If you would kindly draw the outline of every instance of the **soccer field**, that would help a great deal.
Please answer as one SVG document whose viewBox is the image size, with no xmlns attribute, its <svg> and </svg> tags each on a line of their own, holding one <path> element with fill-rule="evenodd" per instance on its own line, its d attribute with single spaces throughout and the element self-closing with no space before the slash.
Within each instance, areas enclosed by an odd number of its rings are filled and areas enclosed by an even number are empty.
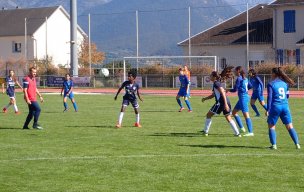
<svg viewBox="0 0 304 192">
<path fill-rule="evenodd" d="M 274 151 L 266 148 L 270 145 L 268 137 L 268 131 L 265 117 L 252 117 L 255 137 L 233 137 L 232 131 L 229 125 L 222 116 L 214 117 L 209 136 L 205 137 L 198 133 L 204 125 L 205 114 L 214 103 L 214 99 L 201 104 L 201 97 L 191 97 L 193 113 L 183 112 L 179 113 L 175 97 L 143 95 L 144 102 L 140 102 L 142 128 L 133 128 L 135 117 L 132 107 L 128 108 L 125 114 L 122 129 L 114 129 L 120 109 L 122 95 L 114 102 L 114 95 L 75 95 L 80 111 L 75 114 L 69 101 L 70 110 L 63 114 L 62 98 L 58 95 L 44 95 L 45 103 L 41 104 L 42 112 L 40 118 L 40 123 L 45 130 L 25 130 L 21 129 L 27 114 L 27 107 L 20 94 L 17 98 L 18 106 L 22 114 L 14 115 L 12 107 L 7 114 L 1 114 L 0 137 L 0 192 L 35 191 L 39 192 L 60 191 L 78 192 L 83 191 L 191 191 L 234 191 L 244 192 L 274 191 L 279 192 L 294 191 L 304 191 L 304 156 L 303 149 L 297 151 L 288 133 L 280 122 L 277 127 L 277 138 L 278 150 Z M 303 143 L 303 127 L 304 99 L 291 98 L 290 103 L 294 125 L 299 135 L 299 140 Z M 7 95 L 1 95 L 0 107 L 6 105 L 8 101 Z M 232 104 L 236 103 L 236 98 L 231 98 Z M 261 113 L 262 109 L 257 102 L 258 107 Z"/>
</svg>

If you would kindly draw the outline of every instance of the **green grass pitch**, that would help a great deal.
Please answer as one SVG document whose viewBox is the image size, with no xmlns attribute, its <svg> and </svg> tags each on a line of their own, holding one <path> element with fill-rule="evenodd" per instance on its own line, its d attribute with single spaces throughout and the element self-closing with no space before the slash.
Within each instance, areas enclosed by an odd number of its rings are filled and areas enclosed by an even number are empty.
<svg viewBox="0 0 304 192">
<path fill-rule="evenodd" d="M 8 114 L 0 114 L 1 121 L 0 128 L 0 192 L 7 192 L 51 192 L 66 191 L 70 192 L 87 191 L 142 191 L 223 191 L 244 192 L 273 191 L 277 192 L 296 191 L 304 191 L 304 155 L 303 150 L 297 150 L 281 122 L 277 125 L 277 133 L 278 151 L 273 151 L 266 148 L 269 146 L 268 131 L 265 117 L 252 117 L 255 136 L 238 138 L 233 137 L 231 129 L 223 116 L 214 117 L 209 137 L 204 137 L 197 132 L 202 129 L 206 113 L 213 104 L 214 99 L 201 104 L 201 97 L 192 97 L 193 113 L 184 112 L 178 113 L 178 106 L 174 96 L 153 96 L 143 95 L 144 101 L 140 103 L 142 129 L 133 127 L 135 119 L 134 111 L 130 106 L 125 113 L 122 129 L 114 129 L 121 105 L 122 95 L 115 102 L 112 95 L 76 95 L 75 99 L 79 106 L 79 112 L 75 114 L 69 101 L 70 110 L 63 114 L 62 98 L 58 95 L 44 95 L 45 103 L 41 104 L 42 112 L 40 119 L 40 123 L 45 129 L 41 131 L 37 130 L 22 130 L 21 128 L 27 114 L 27 107 L 22 99 L 22 95 L 18 95 L 18 106 L 23 114 L 15 115 L 10 107 Z M 294 125 L 303 144 L 304 100 L 292 98 L 290 102 Z M 1 95 L 0 106 L 4 106 L 8 101 L 8 96 Z M 237 98 L 231 98 L 233 105 Z M 263 110 L 257 102 L 258 109 Z"/>
</svg>

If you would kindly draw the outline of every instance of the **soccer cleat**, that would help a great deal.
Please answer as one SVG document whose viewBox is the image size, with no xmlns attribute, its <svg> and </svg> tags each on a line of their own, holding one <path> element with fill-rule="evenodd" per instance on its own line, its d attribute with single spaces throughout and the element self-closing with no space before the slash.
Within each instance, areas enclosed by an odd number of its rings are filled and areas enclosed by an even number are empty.
<svg viewBox="0 0 304 192">
<path fill-rule="evenodd" d="M 30 128 L 28 127 L 23 127 L 24 130 L 28 130 Z"/>
<path fill-rule="evenodd" d="M 260 114 L 256 114 L 255 117 L 260 117 Z"/>
<path fill-rule="evenodd" d="M 296 144 L 296 149 L 301 149 L 301 148 L 300 144 Z"/>
<path fill-rule="evenodd" d="M 21 114 L 18 110 L 17 112 L 16 110 L 15 115 L 17 115 Z"/>
<path fill-rule="evenodd" d="M 67 112 L 68 110 L 66 107 L 63 111 L 63 112 Z"/>
<path fill-rule="evenodd" d="M 7 113 L 7 109 L 5 108 L 4 107 L 2 111 L 4 112 L 2 113 Z"/>
<path fill-rule="evenodd" d="M 139 128 L 143 127 L 139 124 L 141 123 L 135 123 L 134 126 Z"/>
<path fill-rule="evenodd" d="M 188 110 L 189 113 L 190 111 L 190 113 L 194 111 L 190 110 Z"/>
<path fill-rule="evenodd" d="M 272 145 L 268 148 L 272 150 L 277 150 L 277 145 Z"/>
<path fill-rule="evenodd" d="M 240 131 L 243 133 L 247 132 L 246 131 L 244 127 L 239 129 L 241 130 Z"/>
<path fill-rule="evenodd" d="M 254 133 L 248 133 L 246 134 L 242 135 L 246 137 L 254 136 Z"/>
<path fill-rule="evenodd" d="M 242 137 L 242 135 L 240 134 L 236 134 L 233 136 L 238 137 Z"/>
<path fill-rule="evenodd" d="M 121 124 L 116 124 L 115 128 L 116 127 L 117 128 L 121 128 L 122 127 Z"/>
<path fill-rule="evenodd" d="M 33 129 L 42 130 L 44 129 L 38 124 L 34 124 L 36 125 L 33 125 Z"/>
<path fill-rule="evenodd" d="M 202 131 L 198 131 L 201 132 L 204 136 L 208 136 L 208 133 L 205 132 L 205 130 L 200 130 Z"/>
<path fill-rule="evenodd" d="M 182 112 L 185 108 L 181 107 L 178 112 Z"/>
</svg>

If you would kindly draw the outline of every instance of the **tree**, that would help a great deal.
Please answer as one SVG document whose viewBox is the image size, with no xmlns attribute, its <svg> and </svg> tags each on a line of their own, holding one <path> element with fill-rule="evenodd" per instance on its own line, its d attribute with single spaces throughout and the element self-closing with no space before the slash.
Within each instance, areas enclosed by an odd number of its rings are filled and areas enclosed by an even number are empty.
<svg viewBox="0 0 304 192">
<path fill-rule="evenodd" d="M 85 39 L 80 46 L 79 59 L 79 64 L 80 68 L 89 68 L 89 43 L 88 39 Z M 104 53 L 97 50 L 97 47 L 95 43 L 91 43 L 91 64 L 101 64 L 104 60 L 105 59 L 105 55 Z"/>
</svg>

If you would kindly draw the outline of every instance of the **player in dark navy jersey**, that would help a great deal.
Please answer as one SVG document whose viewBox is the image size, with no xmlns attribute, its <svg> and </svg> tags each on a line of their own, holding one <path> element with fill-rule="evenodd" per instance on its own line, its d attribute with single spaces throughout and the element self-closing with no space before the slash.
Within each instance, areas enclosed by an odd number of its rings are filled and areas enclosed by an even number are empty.
<svg viewBox="0 0 304 192">
<path fill-rule="evenodd" d="M 188 112 L 192 112 L 192 108 L 189 99 L 189 93 L 190 81 L 185 73 L 185 70 L 183 68 L 179 68 L 179 73 L 180 73 L 179 77 L 180 83 L 181 84 L 180 87 L 179 92 L 177 94 L 176 98 L 177 102 L 180 107 L 179 112 L 183 111 L 184 109 L 184 108 L 180 99 L 180 97 L 183 97 L 188 108 Z"/>
<path fill-rule="evenodd" d="M 225 89 L 222 87 L 222 83 L 228 75 L 226 70 L 222 70 L 224 71 L 220 74 L 217 73 L 219 72 L 213 71 L 210 76 L 210 80 L 213 82 L 212 95 L 208 96 L 209 97 L 202 98 L 202 102 L 203 102 L 214 97 L 215 99 L 215 103 L 211 108 L 207 114 L 206 117 L 205 126 L 203 130 L 202 131 L 206 137 L 207 135 L 208 137 L 210 127 L 212 122 L 212 118 L 215 114 L 219 114 L 223 113 L 224 114 L 226 119 L 230 125 L 233 131 L 234 135 L 239 137 L 241 136 L 238 129 L 236 124 L 232 118 L 231 117 L 231 108 L 230 101 L 226 95 Z"/>
<path fill-rule="evenodd" d="M 250 102 L 252 109 L 255 111 L 256 115 L 256 116 L 260 116 L 260 114 L 255 104 L 256 100 L 258 99 L 260 103 L 266 111 L 267 109 L 267 108 L 266 104 L 264 100 L 263 92 L 264 86 L 262 81 L 254 69 L 250 69 L 248 72 L 248 74 L 250 78 L 250 82 L 252 86 L 253 91 L 252 94 Z"/>
<path fill-rule="evenodd" d="M 136 73 L 132 71 L 128 73 L 128 81 L 125 81 L 118 90 L 116 95 L 115 95 L 114 99 L 117 100 L 117 98 L 122 89 L 125 89 L 125 95 L 123 96 L 123 100 L 121 110 L 119 116 L 118 122 L 116 126 L 116 128 L 121 128 L 124 114 L 126 107 L 131 103 L 132 107 L 133 106 L 135 114 L 136 114 L 136 121 L 134 126 L 139 128 L 142 127 L 140 123 L 139 106 L 136 95 L 137 95 L 140 100 L 143 101 L 143 100 L 140 95 L 139 89 L 139 85 L 135 82 L 136 77 Z"/>
<path fill-rule="evenodd" d="M 11 105 L 13 105 L 15 112 L 15 114 L 19 114 L 19 111 L 16 103 L 15 90 L 15 84 L 16 84 L 23 90 L 22 86 L 20 84 L 17 79 L 16 79 L 14 75 L 14 71 L 13 70 L 9 70 L 9 76 L 5 78 L 6 88 L 6 94 L 9 96 L 10 100 L 8 104 L 8 105 L 3 108 L 3 112 L 6 113 L 8 109 Z M 3 90 L 3 93 L 5 93 L 4 84 L 3 82 L 2 86 Z"/>
<path fill-rule="evenodd" d="M 295 85 L 294 81 L 287 76 L 283 70 L 279 67 L 280 68 L 272 68 L 272 81 L 268 83 L 267 88 L 267 110 L 268 119 L 267 119 L 269 131 L 269 136 L 271 145 L 270 149 L 277 149 L 276 140 L 276 135 L 275 126 L 277 122 L 278 118 L 280 118 L 287 129 L 296 147 L 296 149 L 300 149 L 300 146 L 297 133 L 292 124 L 292 119 L 290 111 L 288 102 L 289 92 L 288 84 L 291 85 Z"/>
<path fill-rule="evenodd" d="M 70 99 L 73 105 L 75 112 L 79 111 L 78 110 L 78 108 L 74 98 L 73 88 L 74 86 L 73 80 L 71 79 L 70 74 L 66 74 L 65 76 L 65 80 L 64 80 L 62 89 L 61 90 L 61 95 L 62 97 L 62 92 L 64 92 L 63 105 L 64 103 L 64 111 L 65 113 L 68 109 L 67 100 L 68 97 Z"/>
<path fill-rule="evenodd" d="M 245 119 L 248 130 L 248 133 L 243 136 L 254 136 L 252 122 L 249 113 L 249 106 L 248 108 L 249 100 L 248 89 L 249 89 L 253 88 L 246 77 L 245 73 L 241 66 L 239 66 L 235 68 L 235 74 L 237 78 L 235 82 L 234 88 L 227 91 L 233 92 L 237 92 L 238 94 L 238 99 L 239 99 L 232 112 L 232 113 L 235 118 L 238 125 L 242 132 L 245 132 L 245 128 L 244 128 L 241 120 L 238 114 L 237 115 L 238 111 L 242 111 L 243 115 Z"/>
</svg>

